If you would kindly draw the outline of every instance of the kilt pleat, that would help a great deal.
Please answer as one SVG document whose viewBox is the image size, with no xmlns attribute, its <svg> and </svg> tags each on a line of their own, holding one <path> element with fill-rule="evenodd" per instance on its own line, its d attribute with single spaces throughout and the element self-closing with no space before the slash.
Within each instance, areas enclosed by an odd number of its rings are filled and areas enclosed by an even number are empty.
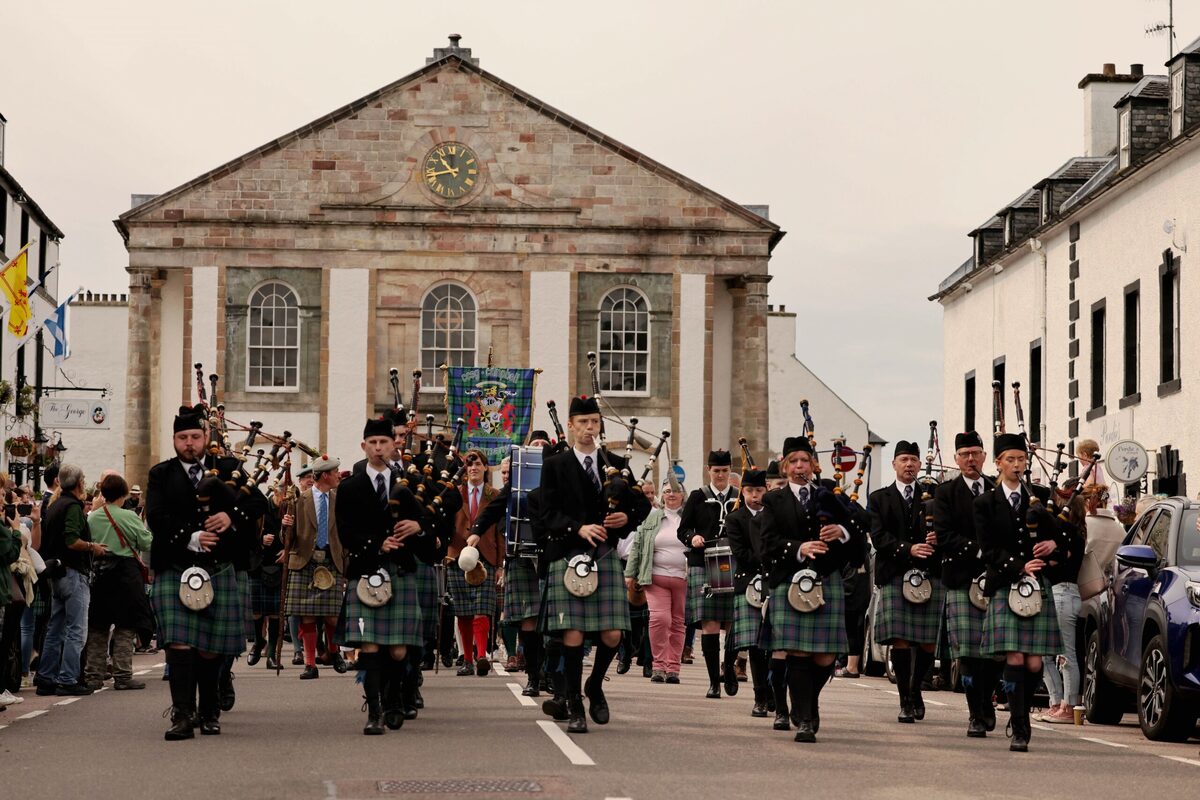
<svg viewBox="0 0 1200 800">
<path fill-rule="evenodd" d="M 769 649 L 769 643 L 761 641 L 764 630 L 762 610 L 749 605 L 744 593 L 734 595 L 734 615 L 732 627 L 730 634 L 732 638 L 732 648 L 739 651 L 752 648 Z"/>
<path fill-rule="evenodd" d="M 363 644 L 420 646 L 424 643 L 422 613 L 418 597 L 417 576 L 412 573 L 397 573 L 392 571 L 393 596 L 387 604 L 377 608 L 364 605 L 357 596 L 357 580 L 351 580 L 345 591 L 345 603 L 342 616 L 339 620 L 339 641 L 350 646 L 359 646 Z"/>
<path fill-rule="evenodd" d="M 611 552 L 597 561 L 598 587 L 593 594 L 585 598 L 576 597 L 568 592 L 563 582 L 563 576 L 567 567 L 567 559 L 560 559 L 549 565 L 549 586 L 547 597 L 546 630 L 551 631 L 577 630 L 586 633 L 597 633 L 608 630 L 630 630 L 629 608 L 620 560 Z"/>
<path fill-rule="evenodd" d="M 478 586 L 470 586 L 465 579 L 465 574 L 453 564 L 447 568 L 447 579 L 448 591 L 451 598 L 453 615 L 457 617 L 492 616 L 497 609 L 497 596 L 493 569 L 489 564 L 487 578 Z"/>
<path fill-rule="evenodd" d="M 331 564 L 327 565 L 334 575 L 335 585 L 327 590 L 320 590 L 313 586 L 313 577 L 318 564 L 311 560 L 304 568 L 289 571 L 287 589 L 286 607 L 288 615 L 303 617 L 335 617 L 340 614 L 346 589 L 346 579 Z"/>
<path fill-rule="evenodd" d="M 711 595 L 706 597 L 703 588 L 707 580 L 707 573 L 704 567 L 690 566 L 688 570 L 688 582 L 686 604 L 686 620 L 694 623 L 704 621 L 717 621 L 724 624 L 732 622 L 734 617 L 734 597 L 737 592 Z"/>
<path fill-rule="evenodd" d="M 214 597 L 213 602 L 201 611 L 191 611 L 179 600 L 179 588 L 182 571 L 175 569 L 157 571 L 151 595 L 152 604 L 158 621 L 158 646 L 174 644 L 188 645 L 204 652 L 225 655 L 238 655 L 245 649 L 246 635 L 246 603 L 233 567 L 228 565 L 211 575 Z"/>
<path fill-rule="evenodd" d="M 768 607 L 770 625 L 770 646 L 775 650 L 815 653 L 845 653 L 848 649 L 848 640 L 845 625 L 845 592 L 840 573 L 834 572 L 823 578 L 824 605 L 815 611 L 807 613 L 797 611 L 787 602 L 788 582 L 773 588 Z"/>
<path fill-rule="evenodd" d="M 280 589 L 279 585 L 271 586 L 255 575 L 251 573 L 250 580 L 252 610 L 253 616 L 260 617 L 278 614 L 280 607 Z"/>
<path fill-rule="evenodd" d="M 252 640 L 256 638 L 257 633 L 253 615 L 253 609 L 252 592 L 250 584 L 250 577 L 248 571 L 236 570 L 237 587 L 242 607 L 244 633 L 246 640 Z"/>
<path fill-rule="evenodd" d="M 1008 587 L 1003 587 L 991 598 L 984 622 L 981 646 L 982 652 L 993 655 L 1014 652 L 1028 654 L 1054 654 L 1062 651 L 1062 640 L 1052 593 L 1044 583 L 1041 588 L 1042 598 L 1042 609 L 1036 616 L 1027 618 L 1020 617 L 1011 612 L 1008 602 Z"/>
<path fill-rule="evenodd" d="M 981 648 L 986 611 L 980 610 L 970 603 L 969 589 L 952 589 L 946 591 L 946 610 L 948 643 L 953 658 L 981 658 L 988 657 Z"/>
<path fill-rule="evenodd" d="M 434 566 L 419 561 L 415 575 L 417 583 L 418 600 L 422 613 L 422 627 L 424 640 L 429 641 L 437 638 L 438 616 L 440 600 L 438 592 L 436 570 Z"/>
<path fill-rule="evenodd" d="M 936 644 L 940 633 L 941 617 L 946 593 L 940 581 L 931 577 L 932 596 L 928 603 L 913 604 L 903 597 L 902 578 L 898 577 L 880 588 L 874 624 L 874 637 L 877 642 L 890 644 L 898 640 L 919 644 Z"/>
<path fill-rule="evenodd" d="M 519 621 L 537 617 L 540 612 L 542 589 L 533 560 L 526 558 L 509 558 L 505 569 L 504 616 L 506 620 Z"/>
</svg>

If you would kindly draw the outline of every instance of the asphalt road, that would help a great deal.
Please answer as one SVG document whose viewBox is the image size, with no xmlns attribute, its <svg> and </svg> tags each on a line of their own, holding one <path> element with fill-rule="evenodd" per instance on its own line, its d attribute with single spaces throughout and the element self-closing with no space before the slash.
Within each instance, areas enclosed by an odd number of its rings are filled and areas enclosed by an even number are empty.
<svg viewBox="0 0 1200 800">
<path fill-rule="evenodd" d="M 136 658 L 150 686 L 140 693 L 104 691 L 83 699 L 40 697 L 25 689 L 25 702 L 0 715 L 0 797 L 13 797 L 313 799 L 453 797 L 516 798 L 792 798 L 818 793 L 846 798 L 1055 797 L 1169 798 L 1193 796 L 1200 783 L 1198 741 L 1180 746 L 1147 742 L 1133 722 L 1118 727 L 1037 725 L 1029 754 L 1010 754 L 1001 731 L 984 740 L 966 739 L 964 697 L 944 692 L 928 694 L 925 722 L 902 726 L 895 722 L 896 697 L 886 679 L 835 680 L 822 696 L 822 728 L 817 745 L 802 745 L 748 714 L 753 699 L 747 683 L 737 697 L 706 701 L 702 666 L 685 667 L 681 686 L 649 684 L 636 669 L 605 684 L 614 720 L 571 740 L 535 706 L 523 704 L 509 686 L 523 686 L 523 675 L 458 678 L 450 670 L 428 675 L 424 689 L 427 705 L 417 720 L 381 737 L 363 737 L 360 693 L 351 675 L 339 676 L 326 668 L 318 681 L 298 682 L 298 668 L 287 668 L 279 678 L 262 667 L 237 666 L 237 708 L 222 716 L 223 735 L 180 742 L 163 741 L 169 697 L 159 655 Z M 447 781 L 491 782 L 471 786 Z"/>
</svg>

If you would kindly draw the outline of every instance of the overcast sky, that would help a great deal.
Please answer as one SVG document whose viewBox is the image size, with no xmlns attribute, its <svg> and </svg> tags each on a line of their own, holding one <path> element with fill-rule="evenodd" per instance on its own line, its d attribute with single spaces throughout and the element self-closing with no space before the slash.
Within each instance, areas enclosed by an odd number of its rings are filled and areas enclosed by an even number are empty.
<svg viewBox="0 0 1200 800">
<path fill-rule="evenodd" d="M 66 234 L 62 247 L 63 285 L 118 292 L 127 286 L 125 251 L 111 221 L 129 206 L 129 195 L 167 190 L 421 67 L 450 32 L 460 33 L 484 69 L 740 203 L 770 205 L 772 219 L 788 232 L 772 258 L 771 302 L 805 312 L 797 353 L 886 439 L 926 437 L 928 420 L 941 417 L 941 311 L 925 299 L 970 253 L 966 233 L 1083 147 L 1080 78 L 1107 63 L 1145 63 L 1147 73 L 1162 72 L 1168 41 L 1146 36 L 1144 28 L 1167 17 L 1167 0 L 922 0 L 675 2 L 347 2 L 211 0 L 202 4 L 72 0 L 52 3 L 6 3 L 0 17 L 4 38 L 0 110 L 8 119 L 6 166 Z M 1200 4 L 1178 2 L 1177 47 L 1200 35 Z"/>
</svg>

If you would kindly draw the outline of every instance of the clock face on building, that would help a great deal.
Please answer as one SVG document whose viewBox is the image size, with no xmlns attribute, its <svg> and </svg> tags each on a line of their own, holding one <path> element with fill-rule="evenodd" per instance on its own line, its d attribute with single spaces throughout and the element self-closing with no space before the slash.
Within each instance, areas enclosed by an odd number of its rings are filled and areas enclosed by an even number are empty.
<svg viewBox="0 0 1200 800">
<path fill-rule="evenodd" d="M 476 153 L 461 143 L 450 142 L 440 144 L 429 151 L 423 163 L 425 187 L 438 196 L 450 200 L 462 198 L 473 190 L 479 179 L 479 165 Z"/>
</svg>

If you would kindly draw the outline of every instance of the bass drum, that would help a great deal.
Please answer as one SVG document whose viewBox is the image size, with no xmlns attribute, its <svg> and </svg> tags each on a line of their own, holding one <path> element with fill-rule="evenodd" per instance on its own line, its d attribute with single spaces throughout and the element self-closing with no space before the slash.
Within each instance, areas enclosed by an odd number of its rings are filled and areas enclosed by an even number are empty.
<svg viewBox="0 0 1200 800">
<path fill-rule="evenodd" d="M 538 558 L 539 547 L 535 539 L 528 508 L 528 493 L 539 487 L 543 458 L 543 452 L 541 447 L 524 447 L 515 445 L 510 448 L 510 481 L 511 489 L 505 526 L 506 552 L 508 557 Z"/>
</svg>

